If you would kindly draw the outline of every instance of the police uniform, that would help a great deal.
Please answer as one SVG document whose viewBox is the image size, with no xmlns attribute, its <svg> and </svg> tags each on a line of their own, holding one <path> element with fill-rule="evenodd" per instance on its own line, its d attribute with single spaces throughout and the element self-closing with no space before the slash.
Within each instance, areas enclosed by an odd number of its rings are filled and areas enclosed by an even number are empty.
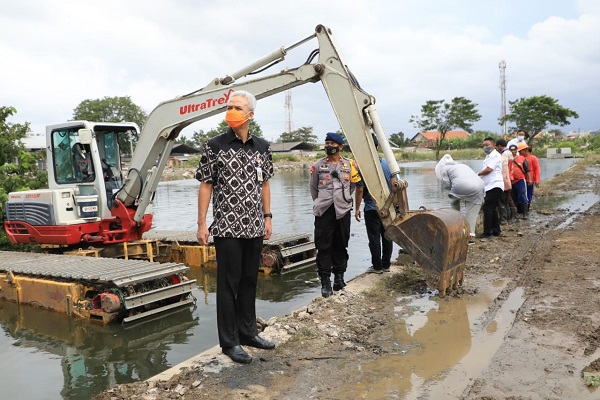
<svg viewBox="0 0 600 400">
<path fill-rule="evenodd" d="M 349 212 L 352 208 L 352 196 L 356 182 L 360 181 L 360 177 L 354 161 L 342 156 L 336 164 L 328 157 L 324 157 L 316 162 L 311 169 L 310 190 L 313 201 L 313 213 L 315 217 L 315 225 L 314 240 L 317 251 L 316 261 L 321 282 L 329 282 L 332 271 L 338 283 L 340 278 L 342 283 L 334 284 L 334 291 L 343 288 L 343 275 L 346 269 L 348 257 L 347 249 L 350 233 L 350 222 L 351 216 Z"/>
</svg>

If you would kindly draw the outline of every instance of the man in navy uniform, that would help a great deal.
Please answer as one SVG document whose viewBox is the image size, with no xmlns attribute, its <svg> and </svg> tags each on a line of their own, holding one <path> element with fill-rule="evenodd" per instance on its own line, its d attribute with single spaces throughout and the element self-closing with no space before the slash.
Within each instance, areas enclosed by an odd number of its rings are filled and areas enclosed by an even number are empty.
<svg viewBox="0 0 600 400">
<path fill-rule="evenodd" d="M 331 132 L 326 134 L 325 143 L 326 156 L 318 161 L 311 167 L 310 192 L 313 199 L 313 213 L 315 217 L 314 227 L 315 225 L 314 240 L 317 251 L 316 261 L 321 285 L 321 295 L 326 298 L 332 294 L 332 289 L 337 291 L 345 288 L 344 275 L 346 270 L 348 257 L 347 248 L 350 234 L 351 210 L 353 201 L 352 197 L 356 182 L 361 180 L 353 160 L 340 156 L 345 141 L 341 135 Z M 331 275 L 332 271 L 334 275 L 333 289 L 331 283 Z"/>
</svg>

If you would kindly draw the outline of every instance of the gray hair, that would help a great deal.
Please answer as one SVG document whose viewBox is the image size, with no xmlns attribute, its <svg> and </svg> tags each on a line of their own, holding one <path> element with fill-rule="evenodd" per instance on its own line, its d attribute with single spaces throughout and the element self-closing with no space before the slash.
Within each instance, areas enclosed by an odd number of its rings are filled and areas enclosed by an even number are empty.
<svg viewBox="0 0 600 400">
<path fill-rule="evenodd" d="M 241 90 L 237 91 L 235 91 L 231 94 L 230 98 L 232 98 L 238 96 L 244 97 L 248 100 L 249 110 L 250 111 L 254 111 L 256 106 L 257 101 L 254 95 L 247 91 Z"/>
</svg>

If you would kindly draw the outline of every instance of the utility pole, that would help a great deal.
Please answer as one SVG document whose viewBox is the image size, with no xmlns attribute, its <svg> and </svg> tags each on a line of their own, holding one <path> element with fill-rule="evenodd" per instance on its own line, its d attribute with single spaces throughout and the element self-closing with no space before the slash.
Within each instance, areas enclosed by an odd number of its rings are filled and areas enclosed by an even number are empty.
<svg viewBox="0 0 600 400">
<path fill-rule="evenodd" d="M 506 117 L 506 77 L 505 75 L 506 63 L 503 59 L 499 64 L 500 76 L 501 103 L 500 119 Z M 503 123 L 503 137 L 505 138 L 507 137 L 506 122 L 505 120 Z"/>
</svg>

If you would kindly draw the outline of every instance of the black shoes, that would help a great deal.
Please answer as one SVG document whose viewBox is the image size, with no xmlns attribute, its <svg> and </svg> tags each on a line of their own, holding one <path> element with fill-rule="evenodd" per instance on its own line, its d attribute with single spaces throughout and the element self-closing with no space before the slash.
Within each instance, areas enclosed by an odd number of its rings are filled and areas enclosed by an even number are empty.
<svg viewBox="0 0 600 400">
<path fill-rule="evenodd" d="M 264 349 L 273 349 L 276 347 L 275 344 L 267 340 L 260 337 L 260 336 L 256 335 L 255 337 L 250 338 L 246 338 L 240 337 L 240 344 L 250 346 L 255 348 Z"/>
<path fill-rule="evenodd" d="M 321 282 L 322 286 L 321 291 L 322 297 L 328 297 L 332 295 L 332 288 L 330 278 L 321 278 Z"/>
<path fill-rule="evenodd" d="M 497 231 L 499 232 L 485 233 L 484 233 L 478 236 L 478 238 L 486 238 L 497 237 L 501 236 L 501 231 Z"/>
<path fill-rule="evenodd" d="M 342 289 L 346 286 L 346 283 L 344 281 L 343 274 L 341 273 L 334 273 L 334 278 L 333 289 L 334 291 L 338 291 Z"/>
<path fill-rule="evenodd" d="M 233 361 L 239 363 L 247 364 L 252 362 L 252 358 L 242 347 L 238 345 L 239 346 L 227 347 L 222 348 L 222 352 L 229 357 Z"/>
</svg>

